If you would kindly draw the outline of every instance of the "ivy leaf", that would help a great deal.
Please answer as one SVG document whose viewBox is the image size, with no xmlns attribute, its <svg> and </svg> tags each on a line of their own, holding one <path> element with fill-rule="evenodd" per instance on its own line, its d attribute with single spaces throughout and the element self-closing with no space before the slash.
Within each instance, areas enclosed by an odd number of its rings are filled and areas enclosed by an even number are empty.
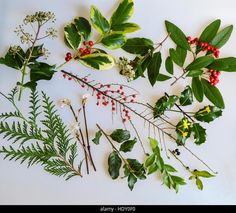
<svg viewBox="0 0 236 213">
<path fill-rule="evenodd" d="M 165 96 L 161 97 L 156 103 L 154 108 L 153 111 L 154 118 L 157 118 L 162 115 L 165 111 L 172 108 L 178 99 L 178 97 L 174 95 L 169 97 Z"/>
<path fill-rule="evenodd" d="M 214 61 L 214 58 L 210 56 L 204 56 L 200 57 L 195 60 L 190 64 L 186 67 L 186 70 L 195 70 L 207 67 L 209 65 Z"/>
<path fill-rule="evenodd" d="M 90 19 L 93 26 L 99 33 L 99 34 L 103 35 L 109 32 L 110 29 L 110 25 L 108 21 L 107 20 L 95 6 L 92 6 L 90 10 Z"/>
<path fill-rule="evenodd" d="M 29 62 L 33 62 L 40 57 L 44 55 L 43 47 L 43 43 L 42 45 L 37 46 L 33 46 L 35 47 L 33 48 Z M 32 49 L 30 46 L 26 52 L 26 58 L 28 58 L 31 50 Z"/>
<path fill-rule="evenodd" d="M 115 151 L 113 151 L 109 156 L 108 160 L 108 164 L 109 168 L 108 169 L 109 173 L 112 178 L 113 179 L 117 179 L 119 176 L 119 171 L 122 164 L 122 160 L 120 158 L 117 152 Z"/>
<path fill-rule="evenodd" d="M 158 75 L 159 75 L 159 71 L 161 66 L 162 61 L 161 54 L 160 52 L 155 52 L 157 53 L 154 53 L 152 58 L 148 66 L 148 75 L 149 81 L 153 87 L 155 83 L 156 83 Z"/>
<path fill-rule="evenodd" d="M 199 190 L 203 190 L 203 185 L 202 181 L 198 178 L 196 178 L 196 184 Z"/>
<path fill-rule="evenodd" d="M 176 50 L 172 48 L 169 51 L 170 56 L 171 58 L 178 66 L 183 67 L 187 54 L 187 50 L 183 49 L 182 48 L 177 46 Z"/>
<path fill-rule="evenodd" d="M 107 70 L 113 67 L 115 63 L 114 60 L 114 58 L 110 55 L 103 53 L 93 53 L 95 54 L 90 54 L 79 58 L 79 61 L 84 65 L 91 68 L 99 70 Z"/>
<path fill-rule="evenodd" d="M 196 176 L 205 177 L 203 178 L 208 178 L 215 177 L 215 176 L 211 174 L 207 171 L 199 171 L 197 170 L 192 173 Z"/>
<path fill-rule="evenodd" d="M 75 50 L 77 50 L 79 48 L 81 41 L 81 36 L 78 31 L 75 24 L 71 23 L 72 24 L 67 24 L 64 28 L 64 33 L 65 39 L 67 43 L 70 47 L 71 48 Z"/>
<path fill-rule="evenodd" d="M 204 95 L 204 91 L 202 83 L 198 77 L 194 77 L 192 80 L 192 90 L 195 97 L 199 102 L 202 102 L 203 100 Z"/>
<path fill-rule="evenodd" d="M 153 154 L 151 155 L 147 158 L 145 162 L 145 166 L 146 168 L 150 166 L 154 163 L 156 156 L 157 155 Z"/>
<path fill-rule="evenodd" d="M 195 142 L 194 140 L 195 144 L 200 145 L 204 143 L 205 143 L 206 139 L 206 129 L 205 129 L 198 123 L 193 123 L 192 130 L 194 136 Z"/>
<path fill-rule="evenodd" d="M 181 106 L 185 106 L 190 105 L 193 103 L 193 94 L 192 90 L 190 86 L 187 86 L 183 92 L 182 92 L 180 97 L 179 99 Z"/>
<path fill-rule="evenodd" d="M 223 58 L 215 60 L 212 64 L 209 65 L 209 69 L 213 69 L 222 71 L 231 72 L 235 72 L 236 70 L 236 58 L 234 57 L 229 57 L 227 58 Z"/>
<path fill-rule="evenodd" d="M 133 190 L 135 183 L 136 185 L 137 179 L 132 173 L 130 175 L 129 173 L 128 180 L 128 185 L 131 191 Z"/>
<path fill-rule="evenodd" d="M 119 143 L 121 143 L 130 139 L 130 132 L 127 130 L 120 129 L 116 129 L 115 132 L 114 130 L 110 136 L 113 140 Z"/>
<path fill-rule="evenodd" d="M 214 47 L 219 48 L 221 48 L 229 39 L 232 33 L 233 29 L 233 25 L 231 25 L 227 27 L 222 30 L 218 33 L 217 34 L 214 38 L 211 43 Z"/>
<path fill-rule="evenodd" d="M 157 81 L 165 81 L 171 79 L 171 77 L 163 74 L 159 73 L 157 77 Z"/>
<path fill-rule="evenodd" d="M 125 43 L 127 39 L 125 35 L 117 33 L 110 33 L 112 34 L 105 35 L 101 41 L 102 44 L 107 48 L 112 50 L 122 47 Z"/>
<path fill-rule="evenodd" d="M 113 33 L 114 32 L 123 34 L 130 33 L 134 32 L 140 29 L 139 25 L 138 25 L 134 23 L 123 23 L 118 25 L 112 26 Z"/>
<path fill-rule="evenodd" d="M 135 139 L 126 141 L 122 143 L 119 150 L 125 152 L 125 153 L 128 152 L 132 151 L 132 150 L 134 146 L 137 141 L 136 137 Z"/>
<path fill-rule="evenodd" d="M 80 34 L 83 36 L 84 40 L 88 40 L 91 35 L 91 26 L 88 20 L 87 19 L 82 17 L 79 17 L 74 19 L 75 25 Z"/>
<path fill-rule="evenodd" d="M 173 62 L 170 56 L 169 55 L 166 59 L 165 63 L 165 67 L 168 73 L 172 75 L 173 75 L 174 71 L 173 66 Z"/>
<path fill-rule="evenodd" d="M 31 70 L 30 71 L 30 80 L 34 82 L 41 80 L 51 80 L 52 77 L 56 71 L 55 70 L 56 65 L 50 65 L 46 63 L 40 62 L 36 62 L 36 61 L 32 64 L 30 64 L 28 65 Z"/>
<path fill-rule="evenodd" d="M 177 27 L 177 26 L 172 23 L 168 21 L 165 21 L 165 23 L 167 31 L 169 34 L 171 38 L 175 43 L 178 46 L 186 50 L 189 50 L 190 52 L 190 47 L 185 35 L 182 31 L 182 30 Z"/>
<path fill-rule="evenodd" d="M 220 92 L 217 87 L 211 85 L 207 80 L 203 79 L 201 81 L 204 89 L 204 93 L 205 95 L 208 99 L 210 101 L 216 106 L 223 109 L 225 108 L 224 101 L 222 96 Z"/>
<path fill-rule="evenodd" d="M 113 27 L 121 24 L 129 20 L 132 15 L 133 15 L 134 9 L 134 4 L 132 0 L 123 0 L 119 5 L 115 12 L 113 13 L 111 18 L 110 21 L 111 25 L 111 29 L 114 30 Z"/>
<path fill-rule="evenodd" d="M 142 55 L 147 54 L 150 49 L 151 52 L 154 48 L 153 45 L 154 45 L 152 41 L 150 39 L 144 38 L 130 38 L 132 39 L 127 39 L 127 42 L 122 47 L 122 49 L 129 53 L 134 54 Z"/>
<path fill-rule="evenodd" d="M 209 106 L 211 105 L 207 106 L 206 106 L 198 111 L 198 112 L 195 113 L 194 117 L 199 121 L 206 122 L 208 123 L 214 121 L 214 120 L 222 115 L 222 110 L 220 108 L 213 106 Z"/>
<path fill-rule="evenodd" d="M 95 137 L 96 138 L 92 139 L 93 143 L 97 145 L 99 144 L 100 139 L 102 135 L 102 133 L 100 129 L 97 133 L 96 131 Z"/>
<path fill-rule="evenodd" d="M 189 77 L 194 77 L 192 78 L 197 77 L 198 77 L 202 75 L 203 71 L 201 70 L 190 70 L 186 76 Z"/>
</svg>

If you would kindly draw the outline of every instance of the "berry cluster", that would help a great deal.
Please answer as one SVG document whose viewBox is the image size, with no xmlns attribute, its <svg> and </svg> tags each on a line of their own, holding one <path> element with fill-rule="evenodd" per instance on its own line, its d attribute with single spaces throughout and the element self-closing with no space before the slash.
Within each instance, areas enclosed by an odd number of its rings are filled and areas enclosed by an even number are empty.
<svg viewBox="0 0 236 213">
<path fill-rule="evenodd" d="M 85 42 L 84 40 L 83 45 L 86 47 L 82 48 L 83 47 L 79 48 L 79 52 L 81 53 L 81 56 L 83 56 L 87 55 L 91 53 L 91 48 L 94 44 L 94 42 L 92 41 Z"/>
<path fill-rule="evenodd" d="M 173 149 L 173 154 L 175 154 L 179 156 L 181 154 L 179 150 L 180 149 L 175 149 L 174 151 Z"/>
<path fill-rule="evenodd" d="M 187 39 L 190 45 L 192 45 L 199 42 L 199 38 L 197 38 L 197 37 L 193 39 L 189 36 L 188 35 Z"/>
<path fill-rule="evenodd" d="M 209 81 L 210 79 L 210 83 L 213 87 L 214 86 L 219 83 L 219 80 L 220 72 L 216 70 L 211 69 L 210 72 L 211 73 L 210 77 Z"/>
<path fill-rule="evenodd" d="M 65 61 L 67 61 L 67 62 L 71 60 L 72 58 L 72 54 L 69 52 L 66 53 Z"/>
</svg>

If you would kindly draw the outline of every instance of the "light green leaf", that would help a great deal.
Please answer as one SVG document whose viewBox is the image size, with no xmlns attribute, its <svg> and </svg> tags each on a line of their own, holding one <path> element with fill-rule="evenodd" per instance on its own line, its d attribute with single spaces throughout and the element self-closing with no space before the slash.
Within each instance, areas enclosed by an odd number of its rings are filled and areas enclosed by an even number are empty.
<svg viewBox="0 0 236 213">
<path fill-rule="evenodd" d="M 116 25 L 112 27 L 113 32 L 115 32 L 123 34 L 130 33 L 134 32 L 140 29 L 139 25 L 138 25 L 134 23 L 121 23 L 123 24 Z"/>
<path fill-rule="evenodd" d="M 199 102 L 202 102 L 203 100 L 204 95 L 204 91 L 202 83 L 198 77 L 194 77 L 192 80 L 192 90 L 195 97 Z"/>
<path fill-rule="evenodd" d="M 196 59 L 190 64 L 186 67 L 186 70 L 195 70 L 207 67 L 209 65 L 214 61 L 214 58 L 210 56 L 204 56 L 200 57 Z"/>
<path fill-rule="evenodd" d="M 81 36 L 78 31 L 75 24 L 71 23 L 72 24 L 67 24 L 64 28 L 64 33 L 65 39 L 67 43 L 72 49 L 77 50 L 80 46 L 81 40 Z"/>
<path fill-rule="evenodd" d="M 123 46 L 127 40 L 126 36 L 122 34 L 116 33 L 110 33 L 112 34 L 105 35 L 101 41 L 102 45 L 109 49 L 113 50 L 119 48 Z"/>
<path fill-rule="evenodd" d="M 203 185 L 202 181 L 198 178 L 196 178 L 196 184 L 199 190 L 203 190 Z"/>
<path fill-rule="evenodd" d="M 121 143 L 130 139 L 130 132 L 127 130 L 120 129 L 116 129 L 115 132 L 114 130 L 110 136 L 113 140 L 119 143 Z"/>
<path fill-rule="evenodd" d="M 157 155 L 153 154 L 151 155 L 146 159 L 145 163 L 145 167 L 149 167 L 150 166 L 154 163 L 156 156 Z"/>
<path fill-rule="evenodd" d="M 215 176 L 211 174 L 207 171 L 197 171 L 199 170 L 193 172 L 194 175 L 206 178 L 216 177 Z"/>
<path fill-rule="evenodd" d="M 165 169 L 169 172 L 173 172 L 171 173 L 176 172 L 178 171 L 173 167 L 171 165 L 165 164 L 164 166 L 164 170 Z"/>
<path fill-rule="evenodd" d="M 211 43 L 214 47 L 219 48 L 221 48 L 229 39 L 232 33 L 233 29 L 233 25 L 231 25 L 227 27 L 222 30 L 218 33 L 217 34 L 214 39 L 213 39 Z"/>
<path fill-rule="evenodd" d="M 79 18 L 75 18 L 74 23 L 75 21 L 75 25 L 80 34 L 83 36 L 84 40 L 88 40 L 91 34 L 91 26 L 88 20 L 82 17 L 77 17 Z"/>
<path fill-rule="evenodd" d="M 150 166 L 148 169 L 148 175 L 152 174 L 158 170 L 158 167 L 156 163 L 155 163 L 151 165 Z"/>
<path fill-rule="evenodd" d="M 112 178 L 113 179 L 117 179 L 119 177 L 119 173 L 121 165 L 122 165 L 122 161 L 119 156 L 117 152 L 115 151 L 113 152 L 109 155 L 108 162 L 109 169 L 108 167 L 108 169 L 109 173 Z"/>
<path fill-rule="evenodd" d="M 148 77 L 149 81 L 153 87 L 155 83 L 156 83 L 158 75 L 159 75 L 159 71 L 161 66 L 162 61 L 161 54 L 160 52 L 156 52 L 155 54 L 154 52 L 152 59 L 149 64 L 148 67 Z"/>
<path fill-rule="evenodd" d="M 197 77 L 202 75 L 203 71 L 201 70 L 190 70 L 186 76 L 189 77 Z M 214 63 L 214 62 L 213 61 L 213 63 Z"/>
</svg>

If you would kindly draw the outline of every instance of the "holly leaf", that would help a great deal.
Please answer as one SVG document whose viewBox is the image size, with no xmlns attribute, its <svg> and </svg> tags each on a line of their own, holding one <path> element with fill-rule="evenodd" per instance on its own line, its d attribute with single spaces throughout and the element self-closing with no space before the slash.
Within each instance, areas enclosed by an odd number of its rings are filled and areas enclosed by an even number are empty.
<svg viewBox="0 0 236 213">
<path fill-rule="evenodd" d="M 137 179 L 131 172 L 128 177 L 128 186 L 131 191 L 133 190 L 135 183 L 136 185 Z"/>
<path fill-rule="evenodd" d="M 192 90 L 190 86 L 187 86 L 183 92 L 182 92 L 180 97 L 179 99 L 181 106 L 185 106 L 190 105 L 193 103 L 193 94 Z"/>
<path fill-rule="evenodd" d="M 217 107 L 224 109 L 225 107 L 223 98 L 220 92 L 217 87 L 211 85 L 207 80 L 203 79 L 201 81 L 204 89 L 204 93 L 205 95 L 208 99 L 210 101 Z"/>
<path fill-rule="evenodd" d="M 127 152 L 133 151 L 132 150 L 137 141 L 136 137 L 135 139 L 126 141 L 122 143 L 119 150 L 126 153 Z"/>
<path fill-rule="evenodd" d="M 123 23 L 118 25 L 112 26 L 113 33 L 114 32 L 123 34 L 130 33 L 134 32 L 140 29 L 139 25 L 138 25 L 134 23 Z"/>
<path fill-rule="evenodd" d="M 191 133 L 191 123 L 185 116 L 184 118 L 180 120 L 176 126 L 176 132 L 178 137 L 177 139 L 177 143 L 178 145 L 182 145 L 185 144 L 186 140 L 190 137 Z"/>
<path fill-rule="evenodd" d="M 44 55 L 43 44 L 42 45 L 34 46 L 33 51 L 32 48 L 33 47 L 28 48 L 26 52 L 26 58 L 28 58 L 31 51 L 32 49 L 31 57 L 30 58 L 29 62 L 33 62 L 39 58 L 40 57 Z"/>
<path fill-rule="evenodd" d="M 121 143 L 130 139 L 130 132 L 127 130 L 120 129 L 116 129 L 115 132 L 114 130 L 110 136 L 113 140 L 119 143 Z"/>
<path fill-rule="evenodd" d="M 110 30 L 110 25 L 108 21 L 107 20 L 95 6 L 92 6 L 90 10 L 90 19 L 93 26 L 99 33 L 99 34 L 103 35 L 109 32 Z"/>
<path fill-rule="evenodd" d="M 67 24 L 64 28 L 64 35 L 67 45 L 69 45 L 69 47 L 75 50 L 77 50 L 80 46 L 81 40 L 81 36 L 78 31 L 75 24 L 71 23 L 69 24 Z"/>
<path fill-rule="evenodd" d="M 204 143 L 205 143 L 206 139 L 206 129 L 205 129 L 198 123 L 193 123 L 192 130 L 193 134 L 195 141 L 194 139 L 195 144 L 200 145 Z"/>
<path fill-rule="evenodd" d="M 84 65 L 90 68 L 91 68 L 99 70 L 106 70 L 110 69 L 114 66 L 115 62 L 113 57 L 111 55 L 103 53 L 93 53 L 95 54 L 90 54 L 79 58 L 79 61 Z"/>
<path fill-rule="evenodd" d="M 198 112 L 195 113 L 194 117 L 199 121 L 206 122 L 208 123 L 214 121 L 214 120 L 222 115 L 222 110 L 220 108 L 213 106 L 209 106 L 211 105 L 207 106 L 206 106 L 198 111 Z"/>
<path fill-rule="evenodd" d="M 161 66 L 162 61 L 161 54 L 160 52 L 155 52 L 157 53 L 154 53 L 152 58 L 148 66 L 148 75 L 149 81 L 153 87 L 155 83 L 156 83 L 158 75 L 159 75 L 159 71 Z"/>
<path fill-rule="evenodd" d="M 169 55 L 166 59 L 165 63 L 165 67 L 168 73 L 172 75 L 173 75 L 174 71 L 173 66 L 173 62 L 170 56 Z"/>
<path fill-rule="evenodd" d="M 178 66 L 183 67 L 187 54 L 187 50 L 186 50 L 182 48 L 177 46 L 176 50 L 172 48 L 169 51 L 170 56 L 171 58 Z"/>
<path fill-rule="evenodd" d="M 204 95 L 204 91 L 202 83 L 198 77 L 194 77 L 192 80 L 192 90 L 195 97 L 199 102 L 202 102 L 203 100 Z"/>
<path fill-rule="evenodd" d="M 100 139 L 102 135 L 102 133 L 100 129 L 97 133 L 96 131 L 95 137 L 96 138 L 92 139 L 93 143 L 97 145 L 99 144 Z"/>
<path fill-rule="evenodd" d="M 176 45 L 186 50 L 189 50 L 190 52 L 190 47 L 185 35 L 182 31 L 182 30 L 177 27 L 177 26 L 172 23 L 168 21 L 165 21 L 166 28 L 168 33 L 169 33 L 169 35 L 173 41 L 174 41 Z"/>
<path fill-rule="evenodd" d="M 107 48 L 112 50 L 122 47 L 125 43 L 127 39 L 125 35 L 117 33 L 112 33 L 107 35 L 106 35 L 102 38 L 101 43 Z"/>
<path fill-rule="evenodd" d="M 134 54 L 143 55 L 148 53 L 148 51 L 152 51 L 154 49 L 153 45 L 154 45 L 152 41 L 150 39 L 144 38 L 130 38 L 132 39 L 127 39 L 127 42 L 122 47 L 122 49 L 129 53 Z"/>
<path fill-rule="evenodd" d="M 203 73 L 203 71 L 201 70 L 190 70 L 186 76 L 189 77 L 193 77 L 193 78 L 201 76 Z"/>
<path fill-rule="evenodd" d="M 218 33 L 217 34 L 214 38 L 211 43 L 213 47 L 214 46 L 216 48 L 220 48 L 226 44 L 229 39 L 232 33 L 233 29 L 233 25 L 231 25 L 227 27 L 222 30 Z"/>
<path fill-rule="evenodd" d="M 109 155 L 108 160 L 108 167 L 109 165 L 108 171 L 110 175 L 112 178 L 113 179 L 117 179 L 119 177 L 119 173 L 121 165 L 122 165 L 122 161 L 119 156 L 117 152 L 115 151 L 114 151 Z"/>
<path fill-rule="evenodd" d="M 214 58 L 210 56 L 204 56 L 200 57 L 196 59 L 190 64 L 186 67 L 186 70 L 195 70 L 207 67 L 209 65 L 214 61 Z"/>
<path fill-rule="evenodd" d="M 76 18 L 75 17 L 74 22 L 76 27 L 80 34 L 83 36 L 84 40 L 88 40 L 91 35 L 91 26 L 89 22 L 86 18 L 80 17 Z"/>
</svg>

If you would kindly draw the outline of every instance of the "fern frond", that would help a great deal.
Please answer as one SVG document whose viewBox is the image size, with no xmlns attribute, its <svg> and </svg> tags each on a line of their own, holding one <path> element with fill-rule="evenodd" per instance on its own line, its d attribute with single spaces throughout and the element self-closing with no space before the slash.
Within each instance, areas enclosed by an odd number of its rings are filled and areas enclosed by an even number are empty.
<svg viewBox="0 0 236 213">
<path fill-rule="evenodd" d="M 11 112 L 1 113 L 0 115 L 0 119 L 6 120 L 12 118 L 17 118 L 24 119 L 21 114 L 20 112 L 16 111 L 15 112 Z"/>
<path fill-rule="evenodd" d="M 33 123 L 34 124 L 36 124 L 37 120 L 37 117 L 42 113 L 40 112 L 39 111 L 40 107 L 39 102 L 40 102 L 38 93 L 36 91 L 32 91 L 30 98 L 30 107 L 28 107 L 32 110 L 29 113 L 29 121 Z"/>
<path fill-rule="evenodd" d="M 69 150 L 70 150 L 70 154 L 68 158 L 68 162 L 72 165 L 74 165 L 74 161 L 77 156 L 77 143 L 72 143 L 74 144 L 70 145 Z"/>
</svg>

